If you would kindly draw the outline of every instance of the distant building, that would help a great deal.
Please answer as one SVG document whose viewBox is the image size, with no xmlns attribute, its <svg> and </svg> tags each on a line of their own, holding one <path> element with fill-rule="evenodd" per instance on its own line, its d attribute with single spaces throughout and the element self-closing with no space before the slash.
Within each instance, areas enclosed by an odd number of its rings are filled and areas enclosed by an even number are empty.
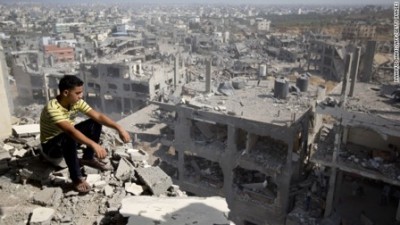
<svg viewBox="0 0 400 225">
<path fill-rule="evenodd" d="M 353 22 L 346 25 L 343 29 L 342 34 L 342 38 L 347 40 L 350 39 L 350 40 L 357 39 L 371 39 L 376 37 L 376 26 L 371 25 L 364 23 L 366 22 L 359 21 L 357 22 Z"/>
<path fill-rule="evenodd" d="M 63 45 L 44 45 L 43 48 L 44 54 L 46 58 L 50 57 L 50 56 L 54 57 L 54 61 L 55 63 L 60 62 L 74 62 L 75 60 L 75 55 L 74 51 L 75 51 L 73 47 L 60 47 Z"/>
<path fill-rule="evenodd" d="M 256 21 L 257 31 L 267 31 L 267 33 L 270 29 L 270 25 L 271 21 L 265 19 L 259 18 L 257 18 Z"/>
</svg>

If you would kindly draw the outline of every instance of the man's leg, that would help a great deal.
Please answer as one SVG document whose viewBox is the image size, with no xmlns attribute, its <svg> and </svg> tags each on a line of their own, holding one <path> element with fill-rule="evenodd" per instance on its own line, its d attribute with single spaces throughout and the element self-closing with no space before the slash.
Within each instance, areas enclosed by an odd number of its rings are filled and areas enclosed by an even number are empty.
<svg viewBox="0 0 400 225">
<path fill-rule="evenodd" d="M 79 181 L 82 176 L 78 159 L 77 154 L 77 142 L 73 139 L 64 133 L 61 133 L 44 144 L 42 144 L 43 152 L 51 158 L 59 158 L 64 157 L 66 163 L 69 170 L 71 180 L 75 182 Z"/>
<path fill-rule="evenodd" d="M 76 125 L 75 124 L 75 128 L 85 135 L 87 137 L 97 143 L 99 143 L 101 133 L 102 129 L 102 125 L 91 119 L 82 122 Z M 84 153 L 81 159 L 88 160 L 92 160 L 94 157 L 94 150 L 88 147 L 83 151 Z"/>
</svg>

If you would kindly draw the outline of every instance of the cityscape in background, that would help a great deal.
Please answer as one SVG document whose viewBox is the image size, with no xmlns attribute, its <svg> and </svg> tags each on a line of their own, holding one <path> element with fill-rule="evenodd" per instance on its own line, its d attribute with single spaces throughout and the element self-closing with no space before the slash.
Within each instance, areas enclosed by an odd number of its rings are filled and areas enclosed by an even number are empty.
<svg viewBox="0 0 400 225">
<path fill-rule="evenodd" d="M 292 3 L 288 0 L 269 4 L 214 1 L 205 3 L 172 1 L 122 1 L 94 3 L 90 1 L 0 1 L 1 76 L 0 81 L 1 122 L 0 135 L 0 187 L 9 202 L 0 203 L 0 224 L 188 224 L 190 216 L 198 224 L 271 225 L 330 224 L 400 224 L 400 86 L 398 82 L 398 32 L 398 12 L 392 1 L 373 3 L 332 2 L 325 4 L 317 1 L 307 4 Z M 110 173 L 98 172 L 85 168 L 86 174 L 99 176 L 93 186 L 97 190 L 84 197 L 54 191 L 60 180 L 68 182 L 55 167 L 50 172 L 40 160 L 37 124 L 43 106 L 58 95 L 58 82 L 65 75 L 75 75 L 84 81 L 84 100 L 95 109 L 113 118 L 135 137 L 132 148 L 125 146 L 106 130 L 102 135 L 102 142 L 109 151 L 109 163 L 116 169 Z M 146 218 L 130 206 L 129 197 L 152 196 L 156 209 L 158 202 L 168 202 L 163 195 L 178 197 L 177 204 L 194 196 L 207 199 L 202 204 L 197 198 L 192 204 L 203 205 L 165 214 L 163 219 Z M 209 209 L 214 196 L 222 197 L 226 209 L 212 209 L 219 214 L 205 218 L 193 216 Z M 37 203 L 38 193 L 51 190 L 52 199 L 58 193 L 58 204 Z M 39 222 L 32 222 L 38 205 L 45 207 L 47 218 Z M 133 186 L 144 188 L 139 194 L 132 192 Z M 23 180 L 23 192 L 15 191 Z M 146 179 L 150 172 L 154 177 Z M 85 208 L 79 211 L 75 205 Z M 15 211 L 19 206 L 25 210 Z"/>
</svg>

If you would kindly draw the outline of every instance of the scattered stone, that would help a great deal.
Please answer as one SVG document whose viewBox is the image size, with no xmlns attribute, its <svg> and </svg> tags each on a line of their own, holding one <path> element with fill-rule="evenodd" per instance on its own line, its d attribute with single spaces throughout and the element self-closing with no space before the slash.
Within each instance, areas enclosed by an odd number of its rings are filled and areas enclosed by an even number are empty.
<svg viewBox="0 0 400 225">
<path fill-rule="evenodd" d="M 98 169 L 91 167 L 85 165 L 84 167 L 83 165 L 83 170 L 84 170 L 86 175 L 91 174 L 99 174 L 100 172 Z"/>
<path fill-rule="evenodd" d="M 88 176 L 87 174 L 86 181 L 86 182 L 90 184 L 93 187 L 95 183 L 101 180 L 101 175 L 99 174 L 89 174 Z"/>
<path fill-rule="evenodd" d="M 53 217 L 55 213 L 55 210 L 51 208 L 48 208 L 40 207 L 33 210 L 29 225 L 50 225 L 51 220 Z"/>
<path fill-rule="evenodd" d="M 138 161 L 144 161 L 148 159 L 149 157 L 149 155 L 144 151 L 140 149 L 128 149 L 127 152 L 130 156 L 130 158 L 133 162 Z"/>
<path fill-rule="evenodd" d="M 149 167 L 147 168 L 137 168 L 136 170 L 137 174 L 141 181 L 145 183 L 150 189 L 150 190 L 154 195 L 158 195 L 166 193 L 169 187 L 172 186 L 172 181 L 170 177 L 162 170 L 158 167 Z"/>
<path fill-rule="evenodd" d="M 6 144 L 4 144 L 3 149 L 7 151 L 10 151 L 14 149 L 14 147 L 10 145 Z"/>
<path fill-rule="evenodd" d="M 33 197 L 33 203 L 43 206 L 52 206 L 57 207 L 60 205 L 62 196 L 63 196 L 62 189 L 60 188 L 46 188 L 41 191 L 36 193 L 35 194 Z"/>
<path fill-rule="evenodd" d="M 104 188 L 104 192 L 105 196 L 106 196 L 108 197 L 113 195 L 114 194 L 114 190 L 113 187 L 109 186 L 111 185 L 106 185 Z"/>
<path fill-rule="evenodd" d="M 103 189 L 107 184 L 107 182 L 103 180 L 99 181 L 98 181 L 94 183 L 94 187 L 99 189 Z"/>
<path fill-rule="evenodd" d="M 117 170 L 115 174 L 115 176 L 118 180 L 125 181 L 129 179 L 131 175 L 134 170 L 134 168 L 132 164 L 125 158 L 121 158 L 121 159 L 119 162 L 119 164 Z"/>
<path fill-rule="evenodd" d="M 13 153 L 13 156 L 19 158 L 21 158 L 25 156 L 28 151 L 25 149 L 17 149 L 19 150 L 15 150 Z"/>
<path fill-rule="evenodd" d="M 143 187 L 134 183 L 125 183 L 125 191 L 132 194 L 136 196 L 140 195 L 144 191 Z"/>
<path fill-rule="evenodd" d="M 69 191 L 63 195 L 65 195 L 65 197 L 70 197 L 79 195 L 79 192 L 71 190 L 72 191 Z"/>
</svg>

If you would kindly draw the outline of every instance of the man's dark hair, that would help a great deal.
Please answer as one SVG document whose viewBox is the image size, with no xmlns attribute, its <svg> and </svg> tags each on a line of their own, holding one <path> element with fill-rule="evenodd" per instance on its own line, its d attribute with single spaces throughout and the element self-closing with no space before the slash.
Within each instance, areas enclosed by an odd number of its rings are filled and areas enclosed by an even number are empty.
<svg viewBox="0 0 400 225">
<path fill-rule="evenodd" d="M 64 91 L 64 90 L 68 90 L 72 89 L 76 87 L 79 87 L 83 85 L 83 81 L 79 78 L 73 75 L 65 75 L 60 81 L 58 86 L 59 88 L 60 93 Z"/>
</svg>

